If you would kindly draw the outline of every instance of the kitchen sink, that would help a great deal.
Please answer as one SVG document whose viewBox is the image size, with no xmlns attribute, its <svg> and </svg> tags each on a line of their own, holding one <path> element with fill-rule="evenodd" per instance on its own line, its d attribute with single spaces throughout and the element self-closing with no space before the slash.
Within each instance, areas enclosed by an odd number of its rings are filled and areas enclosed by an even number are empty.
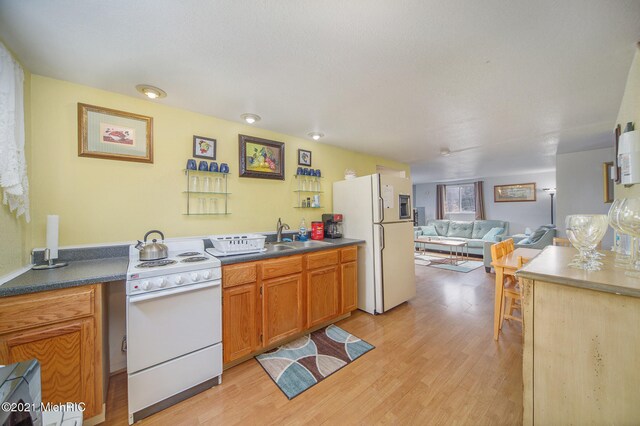
<svg viewBox="0 0 640 426">
<path fill-rule="evenodd" d="M 296 241 L 291 244 L 293 244 L 297 246 L 307 248 L 311 247 L 315 247 L 326 246 L 331 245 L 331 243 L 312 240 L 308 241 Z"/>
<path fill-rule="evenodd" d="M 291 245 L 280 243 L 267 243 L 266 245 L 268 250 L 271 251 L 278 251 L 295 250 L 297 247 Z"/>
</svg>

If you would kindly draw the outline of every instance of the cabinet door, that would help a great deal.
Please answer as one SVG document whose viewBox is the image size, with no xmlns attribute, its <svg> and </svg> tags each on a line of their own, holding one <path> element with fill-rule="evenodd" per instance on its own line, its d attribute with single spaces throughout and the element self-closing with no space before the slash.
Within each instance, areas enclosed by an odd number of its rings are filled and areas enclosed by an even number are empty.
<svg viewBox="0 0 640 426">
<path fill-rule="evenodd" d="M 265 347 L 303 330 L 302 299 L 302 274 L 297 274 L 275 279 L 263 280 L 263 340 Z"/>
<path fill-rule="evenodd" d="M 252 283 L 223 289 L 223 361 L 226 363 L 251 353 L 259 347 L 259 320 L 257 283 Z"/>
<path fill-rule="evenodd" d="M 337 266 L 329 267 L 315 270 L 307 272 L 307 327 L 311 327 L 336 317 L 339 313 L 339 279 Z"/>
<path fill-rule="evenodd" d="M 95 343 L 95 326 L 93 318 L 87 318 L 54 325 L 38 327 L 25 332 L 17 332 L 0 336 L 0 364 L 9 364 L 29 360 L 35 358 L 41 363 L 42 403 L 51 403 L 82 402 L 86 404 L 85 418 L 89 418 L 99 413 L 102 408 L 102 401 L 97 401 L 95 393 L 95 377 L 94 360 L 96 350 Z"/>
<path fill-rule="evenodd" d="M 358 280 L 357 273 L 357 262 L 349 262 L 341 264 L 341 313 L 343 314 L 357 309 Z"/>
</svg>

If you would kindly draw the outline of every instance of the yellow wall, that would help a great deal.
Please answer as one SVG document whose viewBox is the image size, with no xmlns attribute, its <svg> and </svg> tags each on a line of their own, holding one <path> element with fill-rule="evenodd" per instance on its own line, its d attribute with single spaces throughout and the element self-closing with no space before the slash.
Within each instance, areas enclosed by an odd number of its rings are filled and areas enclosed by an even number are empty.
<svg viewBox="0 0 640 426">
<path fill-rule="evenodd" d="M 627 122 L 633 122 L 636 129 L 640 129 L 640 51 L 636 50 L 635 56 L 630 69 L 621 105 L 616 123 L 621 125 L 623 130 Z M 640 185 L 636 184 L 626 189 L 623 185 L 616 185 L 614 190 L 615 194 L 615 198 L 630 197 L 640 197 Z"/>
<path fill-rule="evenodd" d="M 29 263 L 29 254 L 31 247 L 31 223 L 27 224 L 23 215 L 17 219 L 15 213 L 10 212 L 8 205 L 1 204 L 2 194 L 0 190 L 0 277 L 10 273 Z M 24 98 L 25 118 L 25 154 L 28 159 L 30 155 L 31 130 L 30 127 L 30 95 L 31 75 L 25 68 L 24 72 L 25 76 L 24 88 L 25 100 Z M 31 173 L 30 164 L 27 164 L 27 171 L 29 178 Z"/>
<path fill-rule="evenodd" d="M 31 96 L 33 153 L 30 163 L 32 174 L 32 247 L 42 247 L 45 242 L 46 218 L 48 214 L 60 214 L 60 245 L 69 245 L 127 241 L 142 237 L 148 229 L 164 230 L 166 238 L 254 231 L 273 231 L 278 217 L 295 229 L 303 216 L 308 222 L 319 219 L 323 211 L 295 209 L 294 176 L 297 165 L 297 148 L 312 150 L 313 168 L 320 168 L 325 176 L 322 203 L 327 213 L 331 211 L 331 182 L 343 179 L 345 168 L 352 168 L 360 175 L 375 173 L 377 165 L 410 171 L 407 165 L 249 126 L 162 105 L 162 101 L 154 102 L 39 76 L 33 74 Z M 154 120 L 154 164 L 150 164 L 77 157 L 77 106 L 78 102 L 152 116 Z M 232 214 L 227 216 L 185 216 L 186 206 L 186 180 L 183 170 L 192 153 L 193 134 L 218 139 L 217 162 L 228 162 L 231 170 L 229 182 L 229 203 Z M 285 142 L 285 181 L 238 178 L 238 133 Z"/>
</svg>

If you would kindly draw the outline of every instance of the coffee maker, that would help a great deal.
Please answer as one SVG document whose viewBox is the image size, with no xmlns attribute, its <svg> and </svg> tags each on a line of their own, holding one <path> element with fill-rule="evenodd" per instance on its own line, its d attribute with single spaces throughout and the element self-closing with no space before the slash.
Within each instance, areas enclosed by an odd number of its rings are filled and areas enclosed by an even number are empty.
<svg viewBox="0 0 640 426">
<path fill-rule="evenodd" d="M 324 232 L 325 238 L 329 238 L 333 239 L 338 238 L 342 238 L 342 224 L 343 218 L 342 214 L 322 214 L 322 220 L 324 223 Z"/>
</svg>

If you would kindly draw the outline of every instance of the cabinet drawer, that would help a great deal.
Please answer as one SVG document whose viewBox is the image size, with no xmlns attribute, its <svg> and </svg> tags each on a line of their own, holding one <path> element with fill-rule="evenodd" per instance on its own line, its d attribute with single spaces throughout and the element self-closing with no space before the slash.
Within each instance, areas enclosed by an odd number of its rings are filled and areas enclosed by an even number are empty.
<svg viewBox="0 0 640 426">
<path fill-rule="evenodd" d="M 223 266 L 223 274 L 222 283 L 224 288 L 256 282 L 257 278 L 257 265 L 256 261 L 251 263 L 245 263 Z"/>
<path fill-rule="evenodd" d="M 332 250 L 330 251 L 323 251 L 307 255 L 307 264 L 306 262 L 307 269 L 315 269 L 328 266 L 335 265 L 338 263 L 338 250 Z"/>
<path fill-rule="evenodd" d="M 302 272 L 302 256 L 298 255 L 299 256 L 291 256 L 283 258 L 279 258 L 271 260 L 267 260 L 262 263 L 262 275 L 263 279 L 278 277 Z"/>
<path fill-rule="evenodd" d="M 357 245 L 356 247 L 355 245 L 350 247 L 344 248 L 340 250 L 340 259 L 341 263 L 343 263 L 357 260 Z"/>
<path fill-rule="evenodd" d="M 81 287 L 42 292 L 31 294 L 0 298 L 0 334 L 32 327 L 49 324 L 92 315 L 94 311 L 95 286 L 85 286 Z"/>
</svg>

